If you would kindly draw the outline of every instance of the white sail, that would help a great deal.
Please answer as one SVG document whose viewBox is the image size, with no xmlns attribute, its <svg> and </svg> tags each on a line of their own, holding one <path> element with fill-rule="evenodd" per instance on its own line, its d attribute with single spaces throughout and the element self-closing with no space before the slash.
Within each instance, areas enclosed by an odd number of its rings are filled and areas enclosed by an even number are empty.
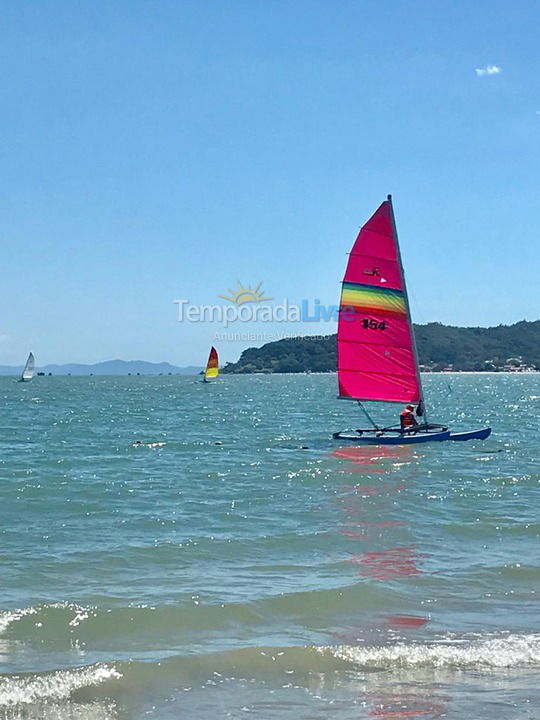
<svg viewBox="0 0 540 720">
<path fill-rule="evenodd" d="M 30 381 L 33 376 L 35 364 L 35 360 L 32 352 L 30 352 L 25 367 L 21 376 L 21 381 Z"/>
</svg>

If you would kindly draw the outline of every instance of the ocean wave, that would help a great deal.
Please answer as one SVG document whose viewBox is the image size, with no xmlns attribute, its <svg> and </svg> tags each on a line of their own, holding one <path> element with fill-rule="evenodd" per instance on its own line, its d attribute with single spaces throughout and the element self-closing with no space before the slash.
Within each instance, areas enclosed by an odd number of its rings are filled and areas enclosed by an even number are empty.
<svg viewBox="0 0 540 720">
<path fill-rule="evenodd" d="M 510 634 L 504 637 L 498 637 L 452 640 L 421 644 L 398 643 L 386 646 L 360 647 L 341 646 L 332 648 L 321 648 L 321 653 L 331 652 L 337 658 L 359 666 L 384 669 L 399 668 L 425 668 L 486 669 L 532 667 L 540 666 L 540 634 L 524 635 Z"/>
<path fill-rule="evenodd" d="M 153 662 L 134 660 L 114 663 L 106 662 L 80 668 L 56 670 L 48 673 L 3 676 L 0 680 L 0 717 L 12 720 L 23 717 L 79 720 L 114 720 L 119 712 L 124 712 L 126 699 L 132 707 L 140 707 L 151 699 L 158 702 L 177 693 L 228 685 L 232 682 L 260 680 L 272 687 L 316 688 L 320 682 L 325 688 L 349 686 L 356 688 L 359 682 L 369 682 L 372 691 L 377 689 L 382 670 L 388 682 L 387 672 L 394 672 L 394 680 L 423 682 L 438 675 L 470 670 L 492 674 L 499 670 L 536 670 L 540 665 L 540 635 L 508 635 L 502 636 L 441 637 L 437 642 L 412 644 L 398 643 L 370 647 L 349 645 L 331 646 L 267 646 L 236 648 L 219 652 L 183 654 Z"/>
<path fill-rule="evenodd" d="M 108 702 L 74 703 L 67 701 L 41 701 L 27 705 L 21 705 L 0 709 L 0 720 L 118 720 L 119 716 L 114 703 Z"/>
<path fill-rule="evenodd" d="M 93 647 L 110 648 L 121 640 L 120 646 L 124 648 L 137 646 L 156 647 L 176 646 L 193 633 L 252 628 L 282 628 L 284 624 L 311 627 L 314 618 L 320 618 L 320 624 L 333 614 L 355 616 L 360 609 L 363 613 L 387 611 L 394 614 L 403 607 L 403 599 L 400 594 L 374 584 L 283 593 L 275 589 L 272 596 L 249 602 L 219 602 L 194 594 L 183 599 L 181 604 L 153 606 L 144 604 L 130 606 L 100 607 L 66 603 L 43 604 L 25 608 L 0 611 L 0 633 L 4 638 L 25 643 L 38 644 L 41 649 L 70 649 L 75 645 L 89 649 Z"/>
<path fill-rule="evenodd" d="M 0 634 L 10 634 L 10 636 L 17 636 L 26 637 L 34 632 L 38 633 L 43 641 L 48 631 L 59 630 L 64 626 L 68 631 L 77 627 L 90 617 L 95 617 L 97 613 L 95 608 L 82 606 L 74 603 L 52 603 L 31 607 L 0 611 Z"/>
<path fill-rule="evenodd" d="M 68 670 L 59 670 L 41 675 L 13 675 L 0 677 L 0 708 L 11 707 L 21 705 L 65 700 L 71 697 L 73 693 L 82 689 L 96 686 L 108 681 L 118 679 L 123 676 L 114 666 L 106 664 L 97 664 L 92 666 Z"/>
<path fill-rule="evenodd" d="M 11 624 L 18 621 L 22 618 L 29 615 L 33 615 L 37 613 L 37 609 L 33 607 L 26 608 L 13 610 L 1 611 L 0 614 L 0 633 L 4 632 Z"/>
<path fill-rule="evenodd" d="M 265 681 L 288 679 L 305 686 L 315 674 L 358 671 L 362 673 L 393 670 L 446 671 L 465 670 L 534 669 L 540 666 L 540 634 L 517 635 L 508 633 L 504 636 L 441 637 L 436 642 L 414 643 L 399 642 L 375 646 L 344 645 L 334 646 L 301 645 L 297 646 L 261 646 L 236 648 L 217 652 L 185 654 L 169 657 L 159 662 L 132 661 L 116 664 L 122 675 L 121 685 L 131 693 L 146 683 L 161 688 L 187 688 L 204 684 L 219 684 L 223 678 L 259 679 Z"/>
</svg>

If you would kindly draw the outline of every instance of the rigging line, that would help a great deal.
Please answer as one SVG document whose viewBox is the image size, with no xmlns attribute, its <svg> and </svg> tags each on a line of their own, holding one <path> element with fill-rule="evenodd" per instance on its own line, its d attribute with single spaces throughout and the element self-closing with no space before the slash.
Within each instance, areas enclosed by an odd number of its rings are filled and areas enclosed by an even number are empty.
<svg viewBox="0 0 540 720">
<path fill-rule="evenodd" d="M 371 417 L 364 406 L 363 405 L 361 401 L 358 401 L 357 400 L 358 404 L 368 420 L 373 426 L 376 430 L 380 429 Z"/>
</svg>

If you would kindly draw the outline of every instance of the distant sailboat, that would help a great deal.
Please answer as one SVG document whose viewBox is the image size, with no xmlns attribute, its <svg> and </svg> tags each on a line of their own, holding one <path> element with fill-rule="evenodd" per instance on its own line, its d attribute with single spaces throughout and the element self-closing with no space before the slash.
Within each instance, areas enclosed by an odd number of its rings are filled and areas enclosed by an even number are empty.
<svg viewBox="0 0 540 720">
<path fill-rule="evenodd" d="M 360 231 L 351 251 L 343 281 L 337 336 L 339 397 L 357 401 L 373 427 L 334 433 L 335 439 L 367 444 L 407 444 L 451 440 L 485 439 L 491 432 L 490 428 L 454 433 L 445 426 L 428 423 L 426 412 L 418 359 L 396 229 L 391 197 L 389 195 Z M 391 403 L 417 404 L 417 416 L 423 416 L 423 423 L 407 428 L 378 426 L 362 405 L 363 401 Z"/>
<path fill-rule="evenodd" d="M 203 382 L 208 382 L 209 380 L 217 378 L 219 374 L 219 363 L 218 354 L 215 348 L 212 345 L 210 352 L 206 368 L 204 373 L 204 377 Z"/>
<path fill-rule="evenodd" d="M 32 352 L 30 352 L 23 371 L 20 378 L 20 382 L 28 382 L 32 380 L 34 372 L 35 364 L 35 360 Z"/>
</svg>

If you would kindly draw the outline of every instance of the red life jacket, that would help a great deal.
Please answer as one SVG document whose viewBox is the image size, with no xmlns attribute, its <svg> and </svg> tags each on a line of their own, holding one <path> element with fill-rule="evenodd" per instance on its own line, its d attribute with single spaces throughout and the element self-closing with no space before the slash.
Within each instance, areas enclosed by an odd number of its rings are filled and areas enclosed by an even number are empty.
<svg viewBox="0 0 540 720">
<path fill-rule="evenodd" d="M 400 419 L 401 427 L 410 427 L 416 425 L 416 420 L 413 412 L 405 409 L 400 413 Z"/>
</svg>

